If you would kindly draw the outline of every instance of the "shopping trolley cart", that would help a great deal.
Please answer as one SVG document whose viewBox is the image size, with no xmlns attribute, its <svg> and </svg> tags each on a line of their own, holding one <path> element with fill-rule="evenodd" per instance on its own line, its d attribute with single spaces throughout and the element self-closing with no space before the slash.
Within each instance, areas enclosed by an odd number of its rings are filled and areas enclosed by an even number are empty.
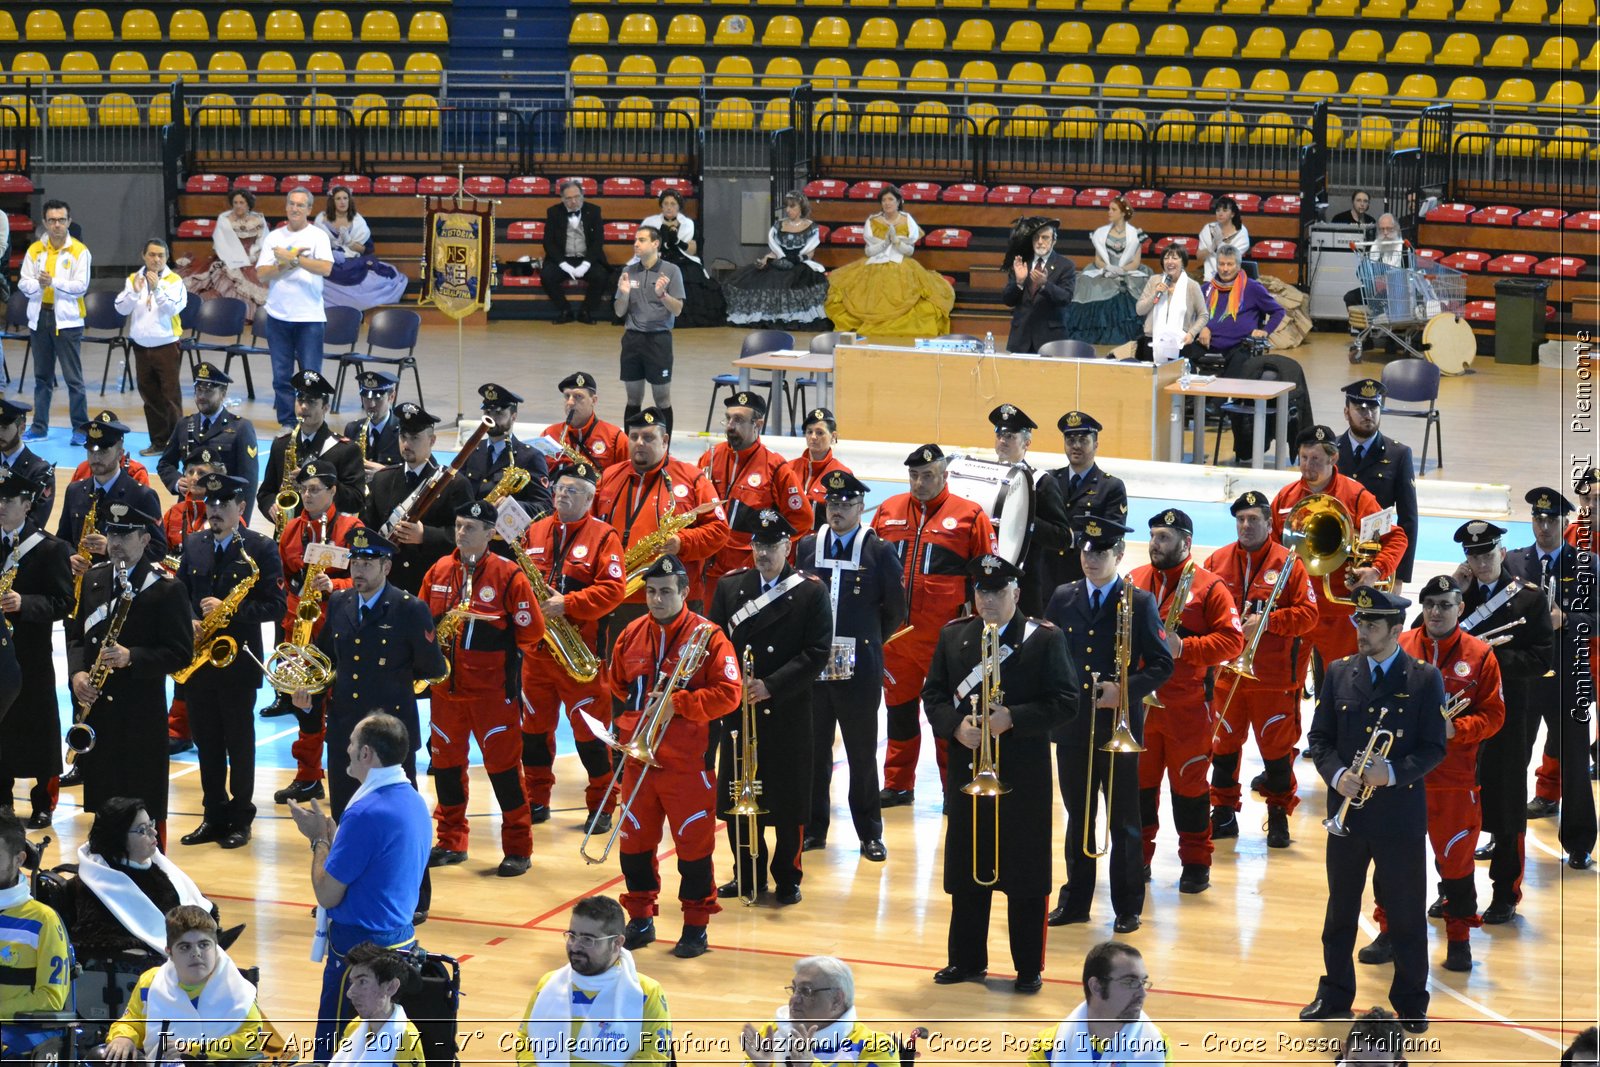
<svg viewBox="0 0 1600 1067">
<path fill-rule="evenodd" d="M 1383 241 L 1352 243 L 1359 256 L 1357 271 L 1363 303 L 1350 309 L 1350 325 L 1355 334 L 1350 347 L 1351 362 L 1358 362 L 1374 335 L 1410 357 L 1429 359 L 1445 374 L 1462 374 L 1476 354 L 1476 339 L 1463 316 L 1465 281 L 1462 272 L 1417 255 L 1408 242 L 1388 249 Z"/>
</svg>

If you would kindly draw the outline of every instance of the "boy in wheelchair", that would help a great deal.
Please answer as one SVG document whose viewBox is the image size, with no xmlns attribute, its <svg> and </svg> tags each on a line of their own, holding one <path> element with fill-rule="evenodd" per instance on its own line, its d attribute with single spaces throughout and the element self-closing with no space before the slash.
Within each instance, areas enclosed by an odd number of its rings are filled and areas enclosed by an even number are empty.
<svg viewBox="0 0 1600 1067">
<path fill-rule="evenodd" d="M 344 1031 L 330 1063 L 336 1067 L 351 1065 L 422 1067 L 426 1062 L 420 1033 L 395 998 L 404 985 L 416 977 L 411 968 L 399 954 L 368 941 L 355 945 L 346 955 L 345 993 L 357 1014 Z"/>
<path fill-rule="evenodd" d="M 37 867 L 37 857 L 30 857 L 23 824 L 13 814 L 0 815 L 0 1025 L 0 1059 L 28 1059 L 46 1043 L 63 1037 L 63 1012 L 67 1009 L 71 992 L 73 961 L 66 931 L 57 913 L 33 898 L 28 881 L 22 877 L 23 866 Z"/>
</svg>

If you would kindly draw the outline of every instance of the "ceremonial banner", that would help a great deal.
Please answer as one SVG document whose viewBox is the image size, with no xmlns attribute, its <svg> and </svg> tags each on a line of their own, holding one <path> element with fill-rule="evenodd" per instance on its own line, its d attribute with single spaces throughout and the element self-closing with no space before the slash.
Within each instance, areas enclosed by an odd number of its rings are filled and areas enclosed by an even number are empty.
<svg viewBox="0 0 1600 1067">
<path fill-rule="evenodd" d="M 430 302 L 449 317 L 460 321 L 481 308 L 487 310 L 490 303 L 490 274 L 493 262 L 494 217 L 492 203 L 478 207 L 466 203 L 446 208 L 430 208 L 426 214 L 425 240 L 424 303 Z"/>
</svg>

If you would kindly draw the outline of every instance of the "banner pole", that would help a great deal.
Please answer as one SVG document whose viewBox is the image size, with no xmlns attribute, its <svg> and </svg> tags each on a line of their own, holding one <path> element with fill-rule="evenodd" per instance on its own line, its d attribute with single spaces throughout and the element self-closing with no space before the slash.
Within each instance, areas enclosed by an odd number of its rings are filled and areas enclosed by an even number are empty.
<svg viewBox="0 0 1600 1067">
<path fill-rule="evenodd" d="M 463 319 L 456 319 L 457 327 L 457 379 L 456 384 L 457 400 L 456 423 L 458 427 L 458 446 L 459 444 L 459 430 L 463 417 L 462 386 L 463 358 Z"/>
</svg>

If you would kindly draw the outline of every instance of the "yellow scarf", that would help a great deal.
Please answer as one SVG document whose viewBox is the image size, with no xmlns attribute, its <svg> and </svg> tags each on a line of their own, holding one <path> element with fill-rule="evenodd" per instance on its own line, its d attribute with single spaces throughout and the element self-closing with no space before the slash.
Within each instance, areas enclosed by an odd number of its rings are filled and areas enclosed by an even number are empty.
<svg viewBox="0 0 1600 1067">
<path fill-rule="evenodd" d="M 1237 276 L 1226 291 L 1228 296 L 1224 318 L 1237 319 L 1245 287 L 1242 276 Z M 1211 318 L 1215 319 L 1217 315 L 1219 288 L 1218 283 L 1213 280 L 1210 291 L 1208 303 L 1208 309 Z"/>
</svg>

